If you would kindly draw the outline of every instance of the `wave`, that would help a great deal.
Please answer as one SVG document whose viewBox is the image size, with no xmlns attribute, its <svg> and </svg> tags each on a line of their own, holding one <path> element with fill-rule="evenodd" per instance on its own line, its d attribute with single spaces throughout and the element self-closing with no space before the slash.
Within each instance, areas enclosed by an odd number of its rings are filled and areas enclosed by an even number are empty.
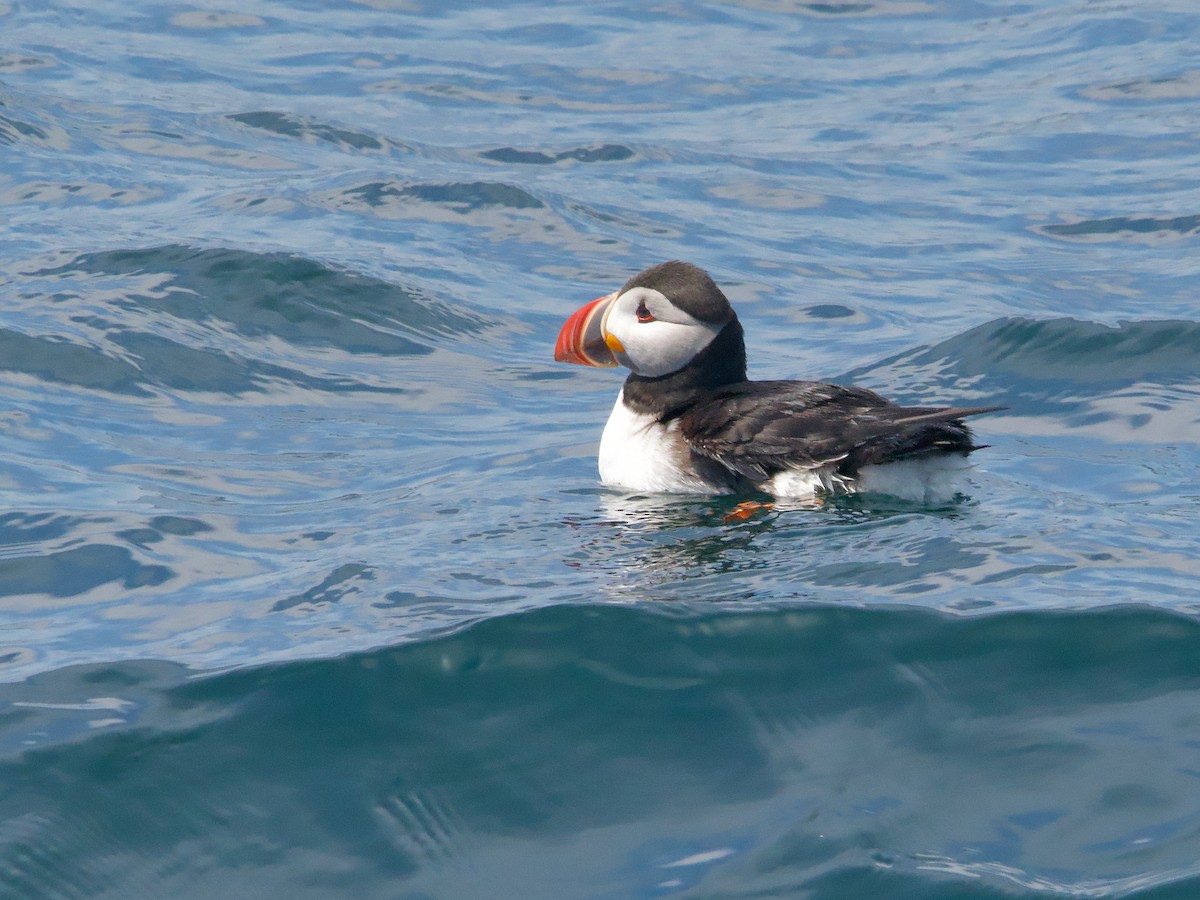
<svg viewBox="0 0 1200 900">
<path fill-rule="evenodd" d="M 984 402 L 1009 406 L 1004 425 L 982 425 L 1041 435 L 1085 434 L 1115 443 L 1163 444 L 1200 439 L 1200 323 L 1184 320 L 1127 321 L 1114 326 L 1067 318 L 1043 320 L 1010 318 L 986 323 L 940 343 L 908 351 L 844 375 L 845 380 L 882 386 L 886 393 L 929 404 Z"/>
<path fill-rule="evenodd" d="M 42 290 L 28 293 L 25 308 L 10 310 L 0 334 L 0 370 L 85 388 L 142 396 L 157 387 L 186 392 L 238 393 L 265 390 L 280 382 L 334 393 L 348 390 L 402 393 L 401 389 L 347 373 L 339 363 L 358 356 L 393 358 L 428 356 L 438 347 L 486 332 L 499 323 L 481 314 L 437 300 L 421 290 L 338 269 L 292 254 L 169 245 L 75 255 L 23 274 Z"/>
<path fill-rule="evenodd" d="M 1045 319 L 1005 318 L 986 323 L 940 343 L 909 351 L 852 372 L 848 377 L 907 369 L 937 370 L 960 379 L 975 377 L 1012 381 L 1021 384 L 1057 382 L 1074 390 L 1082 386 L 1107 386 L 1149 381 L 1172 383 L 1200 381 L 1200 323 L 1183 320 L 1150 320 L 1122 322 L 1115 326 L 1069 318 Z"/>
<path fill-rule="evenodd" d="M 1189 801 L 1200 773 L 1197 733 L 1180 709 L 1200 699 L 1200 621 L 1140 607 L 1071 614 L 1015 614 L 962 619 L 911 610 L 856 610 L 814 606 L 781 611 L 695 617 L 616 607 L 562 607 L 491 620 L 439 639 L 332 659 L 308 659 L 203 676 L 157 661 L 84 666 L 49 672 L 3 689 L 0 886 L 27 896 L 80 892 L 90 896 L 254 894 L 393 896 L 397 888 L 443 896 L 473 896 L 501 879 L 522 895 L 656 896 L 694 888 L 714 896 L 769 891 L 816 896 L 1006 896 L 1015 888 L 1080 897 L 1137 885 L 1196 889 L 1200 818 Z M 523 864 L 549 840 L 557 850 L 544 867 Z"/>
</svg>

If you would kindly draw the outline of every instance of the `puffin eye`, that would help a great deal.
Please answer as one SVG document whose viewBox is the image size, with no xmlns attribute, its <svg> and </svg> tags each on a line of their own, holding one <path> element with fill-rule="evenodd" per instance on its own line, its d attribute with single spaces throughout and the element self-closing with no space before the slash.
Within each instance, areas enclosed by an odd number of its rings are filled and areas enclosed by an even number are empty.
<svg viewBox="0 0 1200 900">
<path fill-rule="evenodd" d="M 646 302 L 643 299 L 639 304 L 636 310 L 636 317 L 639 322 L 644 323 L 654 321 L 654 317 L 647 308 Z"/>
</svg>

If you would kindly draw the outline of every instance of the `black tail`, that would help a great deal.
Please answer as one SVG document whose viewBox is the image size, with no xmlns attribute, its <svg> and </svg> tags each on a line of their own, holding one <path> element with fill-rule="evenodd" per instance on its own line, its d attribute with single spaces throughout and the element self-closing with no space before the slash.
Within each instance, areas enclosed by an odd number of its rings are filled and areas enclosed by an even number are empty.
<svg viewBox="0 0 1200 900">
<path fill-rule="evenodd" d="M 887 410 L 886 424 L 879 434 L 868 438 L 857 445 L 838 466 L 839 474 L 853 476 L 864 466 L 955 453 L 966 455 L 989 446 L 975 443 L 970 428 L 961 420 L 966 417 L 1002 410 L 1007 407 L 994 406 L 974 408 L 897 408 Z"/>
</svg>

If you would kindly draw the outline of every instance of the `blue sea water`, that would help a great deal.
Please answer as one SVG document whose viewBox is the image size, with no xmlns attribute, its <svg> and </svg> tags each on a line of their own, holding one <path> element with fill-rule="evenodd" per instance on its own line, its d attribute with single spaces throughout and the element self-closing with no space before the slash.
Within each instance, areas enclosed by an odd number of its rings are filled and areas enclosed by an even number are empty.
<svg viewBox="0 0 1200 900">
<path fill-rule="evenodd" d="M 253 0 L 240 4 L 0 0 L 0 896 L 21 898 L 1200 897 L 1200 247 L 1200 8 L 1191 0 L 880 0 L 605 3 Z M 553 339 L 567 314 L 649 264 L 674 257 L 704 265 L 728 291 L 747 331 L 752 376 L 852 381 L 908 402 L 1006 405 L 976 423 L 983 450 L 963 500 L 935 508 L 863 496 L 730 518 L 736 498 L 630 496 L 598 485 L 594 452 L 621 374 L 553 364 Z"/>
</svg>

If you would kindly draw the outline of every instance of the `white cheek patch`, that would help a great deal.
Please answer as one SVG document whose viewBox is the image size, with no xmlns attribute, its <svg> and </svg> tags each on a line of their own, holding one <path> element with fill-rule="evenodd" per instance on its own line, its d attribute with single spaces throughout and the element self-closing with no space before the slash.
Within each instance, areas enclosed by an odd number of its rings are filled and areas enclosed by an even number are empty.
<svg viewBox="0 0 1200 900">
<path fill-rule="evenodd" d="M 658 292 L 645 289 L 635 289 L 620 297 L 609 310 L 605 322 L 605 330 L 620 342 L 625 351 L 615 354 L 619 362 L 638 374 L 647 377 L 657 377 L 677 371 L 685 366 L 716 337 L 722 326 L 703 322 L 672 306 Z M 637 305 L 646 295 L 656 295 L 657 301 L 650 307 L 661 310 L 667 307 L 674 322 L 659 317 L 649 322 L 638 322 L 636 314 Z"/>
<path fill-rule="evenodd" d="M 656 321 L 648 323 L 638 323 L 623 337 L 617 335 L 625 348 L 625 353 L 616 355 L 635 372 L 646 377 L 656 377 L 677 371 L 685 366 L 716 337 L 717 329 L 699 323 L 692 325 Z"/>
</svg>

